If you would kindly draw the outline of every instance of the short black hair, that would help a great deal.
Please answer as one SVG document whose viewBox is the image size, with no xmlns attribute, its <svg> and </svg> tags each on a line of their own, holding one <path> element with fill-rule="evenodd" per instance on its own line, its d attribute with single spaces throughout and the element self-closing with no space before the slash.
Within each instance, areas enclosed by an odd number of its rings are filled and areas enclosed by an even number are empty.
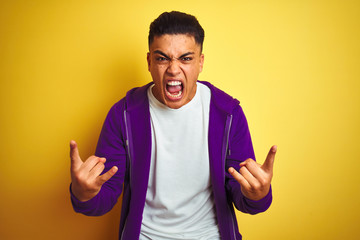
<svg viewBox="0 0 360 240">
<path fill-rule="evenodd" d="M 202 48 L 204 39 L 204 31 L 195 16 L 181 12 L 175 11 L 170 12 L 164 12 L 150 24 L 150 27 L 148 39 L 149 48 L 154 39 L 155 36 L 161 36 L 165 34 L 190 34 L 195 38 L 195 42 L 200 45 L 202 52 Z"/>
</svg>

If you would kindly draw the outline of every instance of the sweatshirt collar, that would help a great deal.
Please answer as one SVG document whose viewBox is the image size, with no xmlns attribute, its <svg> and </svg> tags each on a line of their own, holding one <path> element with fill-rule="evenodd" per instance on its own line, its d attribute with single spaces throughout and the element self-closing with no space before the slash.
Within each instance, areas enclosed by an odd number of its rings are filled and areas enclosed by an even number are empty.
<svg viewBox="0 0 360 240">
<path fill-rule="evenodd" d="M 229 95 L 223 91 L 217 88 L 209 82 L 203 81 L 197 81 L 207 86 L 211 91 L 211 102 L 220 110 L 228 114 L 231 114 L 233 110 L 240 102 Z M 145 106 L 148 107 L 149 103 L 147 94 L 147 90 L 153 83 L 153 81 L 143 86 L 132 89 L 126 94 L 127 110 L 131 111 L 136 108 Z"/>
</svg>

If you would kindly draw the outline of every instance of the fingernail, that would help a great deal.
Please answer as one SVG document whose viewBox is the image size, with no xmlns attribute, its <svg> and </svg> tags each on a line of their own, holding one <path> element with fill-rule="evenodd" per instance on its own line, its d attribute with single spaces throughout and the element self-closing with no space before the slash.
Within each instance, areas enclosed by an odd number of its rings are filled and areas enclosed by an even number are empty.
<svg viewBox="0 0 360 240">
<path fill-rule="evenodd" d="M 73 140 L 70 141 L 70 146 L 76 146 L 76 142 Z"/>
<path fill-rule="evenodd" d="M 276 152 L 277 150 L 277 145 L 274 145 L 272 149 L 273 152 Z"/>
</svg>

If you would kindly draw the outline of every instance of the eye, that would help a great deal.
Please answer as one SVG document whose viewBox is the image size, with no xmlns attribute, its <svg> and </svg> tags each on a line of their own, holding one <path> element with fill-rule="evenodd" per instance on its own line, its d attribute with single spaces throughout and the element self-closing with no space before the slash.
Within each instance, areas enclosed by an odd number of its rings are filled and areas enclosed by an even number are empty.
<svg viewBox="0 0 360 240">
<path fill-rule="evenodd" d="M 180 59 L 182 60 L 181 61 L 187 62 L 192 60 L 194 58 L 190 57 L 184 57 Z"/>
<path fill-rule="evenodd" d="M 157 57 L 156 60 L 156 61 L 160 62 L 164 62 L 168 60 L 167 58 L 160 56 L 161 57 Z"/>
</svg>

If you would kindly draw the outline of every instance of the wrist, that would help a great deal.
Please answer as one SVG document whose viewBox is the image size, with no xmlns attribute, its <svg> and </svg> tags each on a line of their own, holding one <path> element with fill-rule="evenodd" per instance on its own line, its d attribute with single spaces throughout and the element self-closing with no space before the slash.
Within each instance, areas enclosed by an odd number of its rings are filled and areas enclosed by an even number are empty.
<svg viewBox="0 0 360 240">
<path fill-rule="evenodd" d="M 91 199 L 96 196 L 98 192 L 93 193 L 95 192 L 90 193 L 85 191 L 72 182 L 70 186 L 70 191 L 73 197 L 77 199 L 78 201 L 83 202 L 89 201 Z"/>
</svg>

